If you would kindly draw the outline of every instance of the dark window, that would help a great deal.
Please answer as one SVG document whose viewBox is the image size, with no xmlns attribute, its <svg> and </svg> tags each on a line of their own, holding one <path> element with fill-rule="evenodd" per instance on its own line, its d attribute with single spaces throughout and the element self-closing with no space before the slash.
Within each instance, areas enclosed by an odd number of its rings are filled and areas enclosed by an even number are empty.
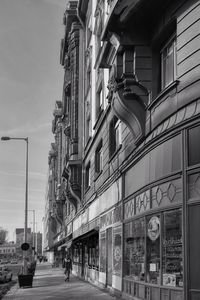
<svg viewBox="0 0 200 300">
<path fill-rule="evenodd" d="M 162 90 L 172 83 L 176 78 L 176 40 L 175 38 L 171 38 L 167 44 L 165 45 L 161 51 L 161 86 Z"/>
<path fill-rule="evenodd" d="M 200 138 L 200 126 L 196 126 L 198 127 L 191 128 L 188 132 L 188 162 L 189 166 L 193 165 L 198 164 L 200 163 L 200 146 L 199 142 Z"/>
<path fill-rule="evenodd" d="M 103 169 L 103 154 L 102 141 L 101 141 L 98 146 L 95 153 L 95 171 L 97 174 L 101 172 Z"/>
<path fill-rule="evenodd" d="M 101 85 L 98 91 L 97 90 L 96 99 L 96 120 L 102 111 L 103 109 L 103 92 L 102 87 Z"/>
<path fill-rule="evenodd" d="M 110 157 L 112 156 L 119 147 L 121 144 L 121 123 L 119 119 L 115 116 L 112 120 L 110 124 Z"/>
<path fill-rule="evenodd" d="M 89 188 L 91 184 L 91 180 L 90 182 L 91 178 L 91 173 L 90 162 L 89 162 L 86 167 L 85 178 L 85 189 Z"/>
</svg>

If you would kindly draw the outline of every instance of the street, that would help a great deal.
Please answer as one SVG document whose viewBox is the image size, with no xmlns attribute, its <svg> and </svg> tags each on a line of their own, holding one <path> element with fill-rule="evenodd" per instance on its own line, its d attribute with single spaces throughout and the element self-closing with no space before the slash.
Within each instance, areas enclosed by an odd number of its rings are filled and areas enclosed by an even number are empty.
<svg viewBox="0 0 200 300">
<path fill-rule="evenodd" d="M 84 281 L 78 279 L 77 277 L 71 276 L 69 283 L 64 281 L 63 269 L 57 268 L 52 268 L 50 264 L 46 263 L 39 264 L 38 262 L 33 282 L 33 288 L 19 288 L 18 283 L 14 286 L 11 289 L 2 299 L 9 300 L 28 300 L 41 300 L 48 299 L 57 300 L 61 299 L 90 300 L 96 299 L 107 300 L 115 300 L 117 297 L 110 296 L 107 292 L 100 289 Z"/>
</svg>

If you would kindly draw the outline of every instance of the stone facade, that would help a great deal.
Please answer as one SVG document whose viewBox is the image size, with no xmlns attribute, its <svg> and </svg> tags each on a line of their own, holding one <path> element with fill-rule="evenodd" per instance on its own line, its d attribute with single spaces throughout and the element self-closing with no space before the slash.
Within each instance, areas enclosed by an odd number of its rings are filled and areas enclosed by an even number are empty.
<svg viewBox="0 0 200 300">
<path fill-rule="evenodd" d="M 65 35 L 61 45 L 61 64 L 64 68 L 63 100 L 59 102 L 60 112 L 59 116 L 55 115 L 54 126 L 55 141 L 57 152 L 55 162 L 55 196 L 53 202 L 57 227 L 54 237 L 54 251 L 61 259 L 67 249 L 71 253 L 73 260 L 73 272 L 77 275 L 122 296 L 126 299 L 176 300 L 181 299 L 196 299 L 200 298 L 199 263 L 200 240 L 197 230 L 198 216 L 200 212 L 199 181 L 200 152 L 198 142 L 200 131 L 199 127 L 200 99 L 199 89 L 200 85 L 199 66 L 200 37 L 199 22 L 200 2 L 195 0 L 183 1 L 166 0 L 164 4 L 157 0 L 139 0 L 107 1 L 82 0 L 70 1 L 64 15 Z"/>
</svg>

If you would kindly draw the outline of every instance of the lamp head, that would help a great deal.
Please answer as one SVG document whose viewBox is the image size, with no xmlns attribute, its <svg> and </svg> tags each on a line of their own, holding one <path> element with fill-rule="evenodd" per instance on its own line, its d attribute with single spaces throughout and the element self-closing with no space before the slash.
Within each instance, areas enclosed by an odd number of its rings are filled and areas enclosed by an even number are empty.
<svg viewBox="0 0 200 300">
<path fill-rule="evenodd" d="M 0 140 L 6 141 L 12 139 L 10 137 L 4 136 L 0 138 L 2 139 Z"/>
</svg>

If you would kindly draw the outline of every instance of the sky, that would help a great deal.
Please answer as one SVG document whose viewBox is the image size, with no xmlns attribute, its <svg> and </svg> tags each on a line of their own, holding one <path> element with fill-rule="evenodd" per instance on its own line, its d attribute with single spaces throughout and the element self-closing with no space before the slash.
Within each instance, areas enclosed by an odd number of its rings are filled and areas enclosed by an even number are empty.
<svg viewBox="0 0 200 300">
<path fill-rule="evenodd" d="M 34 210 L 36 215 L 37 231 L 43 232 L 42 220 L 44 213 L 48 168 L 48 154 L 51 143 L 54 139 L 51 129 L 55 100 L 62 100 L 63 69 L 59 62 L 60 42 L 64 35 L 63 16 L 68 0 L 0 0 L 0 136 L 25 137 L 29 137 L 28 182 L 28 210 Z M 11 140 L 9 141 L 0 141 L 0 227 L 8 231 L 8 240 L 15 240 L 15 228 L 23 228 L 25 216 L 25 195 L 26 141 Z M 28 216 L 28 227 L 33 227 L 33 212 L 29 211 Z"/>
</svg>

